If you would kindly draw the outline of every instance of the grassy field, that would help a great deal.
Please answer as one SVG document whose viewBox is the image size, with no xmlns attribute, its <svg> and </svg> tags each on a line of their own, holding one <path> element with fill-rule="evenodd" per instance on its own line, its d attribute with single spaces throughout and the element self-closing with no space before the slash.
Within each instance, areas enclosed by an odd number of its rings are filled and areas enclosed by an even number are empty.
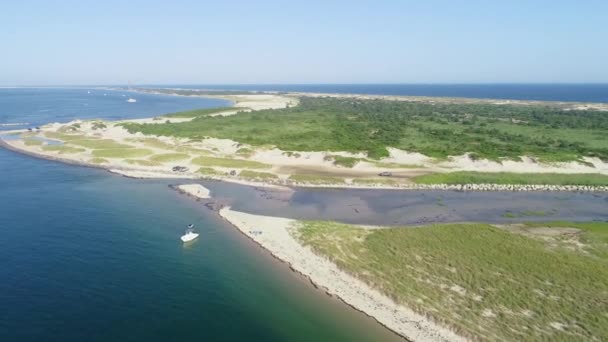
<svg viewBox="0 0 608 342">
<path fill-rule="evenodd" d="M 354 167 L 356 164 L 362 160 L 361 158 L 347 157 L 336 155 L 332 155 L 334 165 L 350 168 Z"/>
<path fill-rule="evenodd" d="M 396 180 L 387 178 L 354 178 L 353 181 L 354 184 L 369 185 L 397 185 L 398 183 Z"/>
<path fill-rule="evenodd" d="M 366 152 L 372 158 L 388 156 L 388 146 L 439 158 L 471 152 L 471 158 L 485 158 L 495 160 L 503 158 L 517 159 L 523 155 L 529 155 L 545 161 L 579 160 L 582 156 L 598 157 L 608 161 L 608 123 L 605 112 L 568 110 L 538 105 L 511 105 L 409 102 L 399 101 L 322 98 L 305 98 L 300 98 L 300 104 L 291 108 L 264 110 L 224 117 L 199 116 L 189 122 L 164 124 L 124 124 L 129 131 L 149 134 L 201 139 L 207 136 L 231 139 L 256 146 L 272 144 L 286 151 L 335 151 Z"/>
<path fill-rule="evenodd" d="M 226 175 L 225 174 L 225 173 L 209 167 L 202 167 L 198 169 L 197 172 L 203 175 L 216 176 Z"/>
<path fill-rule="evenodd" d="M 115 149 L 128 148 L 132 146 L 119 143 L 114 140 L 110 139 L 70 139 L 69 142 L 71 144 L 80 146 L 91 149 Z"/>
<path fill-rule="evenodd" d="M 149 160 L 160 163 L 173 162 L 188 159 L 190 158 L 190 155 L 183 153 L 167 153 L 163 154 L 157 154 L 148 158 Z"/>
<path fill-rule="evenodd" d="M 223 112 L 232 111 L 241 111 L 247 109 L 240 107 L 220 107 L 216 108 L 201 109 L 172 113 L 164 115 L 163 117 L 174 118 L 192 118 L 214 114 Z"/>
<path fill-rule="evenodd" d="M 61 154 L 68 154 L 85 152 L 86 150 L 82 148 L 78 147 L 63 145 L 43 145 L 42 148 L 43 151 L 48 151 L 57 152 Z"/>
<path fill-rule="evenodd" d="M 462 172 L 438 173 L 418 176 L 413 178 L 415 182 L 421 184 L 511 184 L 530 185 L 534 184 L 553 185 L 583 185 L 608 186 L 608 176 L 599 174 L 570 174 L 548 173 L 510 173 L 504 172 L 496 173 L 460 171 Z"/>
<path fill-rule="evenodd" d="M 89 160 L 88 162 L 94 164 L 105 164 L 110 162 L 107 159 L 101 158 L 96 157 Z"/>
<path fill-rule="evenodd" d="M 265 172 L 261 172 L 248 170 L 244 170 L 239 173 L 239 177 L 256 180 L 271 180 L 276 179 L 279 177 L 276 175 L 271 173 Z"/>
<path fill-rule="evenodd" d="M 126 159 L 125 162 L 132 165 L 143 166 L 160 166 L 163 164 L 161 163 L 156 161 L 152 161 L 143 159 Z"/>
<path fill-rule="evenodd" d="M 264 169 L 272 167 L 269 165 L 254 161 L 245 160 L 237 159 L 233 159 L 213 157 L 201 156 L 193 159 L 192 163 L 202 166 L 218 167 L 231 168 L 239 168 L 260 169 Z"/>
<path fill-rule="evenodd" d="M 172 150 L 176 149 L 176 146 L 162 141 L 160 139 L 154 138 L 131 138 L 127 140 L 131 142 L 142 143 L 148 147 L 161 149 Z"/>
<path fill-rule="evenodd" d="M 452 327 L 459 333 L 476 339 L 513 341 L 534 340 L 560 341 L 573 340 L 604 340 L 608 338 L 608 223 L 573 223 L 565 222 L 524 225 L 526 235 L 484 224 L 441 224 L 415 228 L 405 228 L 366 230 L 355 226 L 328 222 L 304 222 L 293 234 L 305 244 L 336 262 L 341 268 L 388 295 L 393 299 Z M 579 233 L 554 236 L 555 244 L 543 236 L 533 235 L 547 229 L 577 228 Z"/>
<path fill-rule="evenodd" d="M 92 153 L 94 157 L 107 158 L 139 158 L 147 156 L 153 153 L 152 151 L 147 149 L 131 148 L 119 148 L 115 149 L 105 149 L 93 150 Z"/>
<path fill-rule="evenodd" d="M 293 174 L 288 179 L 295 182 L 302 183 L 306 183 L 323 185 L 340 184 L 344 183 L 344 179 L 338 177 L 321 175 L 299 174 Z"/>
<path fill-rule="evenodd" d="M 26 138 L 22 140 L 26 146 L 41 146 L 43 143 L 43 141 L 39 139 L 31 138 Z"/>
</svg>

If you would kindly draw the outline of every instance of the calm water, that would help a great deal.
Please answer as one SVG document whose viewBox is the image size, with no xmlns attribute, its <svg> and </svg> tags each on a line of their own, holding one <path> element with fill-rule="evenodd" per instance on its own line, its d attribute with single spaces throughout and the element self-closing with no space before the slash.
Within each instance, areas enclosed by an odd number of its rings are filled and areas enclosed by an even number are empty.
<svg viewBox="0 0 608 342">
<path fill-rule="evenodd" d="M 500 99 L 559 101 L 592 102 L 608 102 L 608 84 L 368 84 L 323 84 L 317 85 L 309 84 L 307 85 L 174 85 L 175 87 L 188 88 L 219 89 L 252 90 L 281 91 L 312 92 L 387 95 L 460 97 Z"/>
<path fill-rule="evenodd" d="M 129 118 L 140 118 L 197 108 L 215 107 L 227 105 L 228 101 L 216 99 L 188 98 L 177 99 L 173 96 L 167 96 L 95 89 L 53 88 L 40 88 L 4 89 L 0 88 L 0 124 L 15 123 L 27 123 L 33 125 L 39 125 L 51 122 L 68 122 L 75 119 L 89 119 L 102 118 L 114 120 Z M 134 103 L 126 102 L 129 97 L 135 98 L 138 102 Z M 5 127 L 0 129 L 10 129 Z"/>
<path fill-rule="evenodd" d="M 177 340 L 220 341 L 390 341 L 399 339 L 369 318 L 328 297 L 228 226 L 203 205 L 168 189 L 169 181 L 147 181 L 122 178 L 100 170 L 70 166 L 32 158 L 0 148 L 0 341 L 158 341 Z M 216 182 L 203 182 L 219 201 L 250 212 L 304 218 L 324 218 L 374 224 L 396 224 L 435 221 L 456 221 L 475 220 L 504 221 L 504 211 L 542 210 L 550 213 L 553 219 L 607 220 L 608 198 L 606 194 L 522 193 L 490 193 L 300 190 L 292 194 L 266 192 L 247 187 Z M 91 95 L 81 89 L 21 90 L 0 90 L 0 123 L 28 121 L 33 124 L 87 117 L 119 118 L 148 116 L 165 112 L 221 105 L 214 100 L 137 94 L 137 104 L 127 104 L 121 94 Z M 194 223 L 202 234 L 199 240 L 185 247 L 178 239 L 187 223 Z M 78 103 L 89 103 L 80 112 Z"/>
<path fill-rule="evenodd" d="M 383 341 L 399 340 L 396 336 L 365 316 L 326 296 L 238 233 L 201 205 L 169 189 L 167 182 L 140 181 L 114 176 L 104 171 L 70 166 L 20 155 L 0 148 L 0 341 L 243 341 Z M 118 97 L 116 102 L 107 101 L 109 96 L 91 98 L 86 92 L 70 90 L 33 91 L 0 90 L 3 117 L 17 113 L 18 117 L 9 120 L 38 122 L 69 120 L 73 117 L 125 117 L 145 115 L 145 110 L 135 107 L 152 101 L 171 111 L 218 105 L 216 101 L 159 96 L 138 96 L 137 104 L 128 104 Z M 185 248 L 178 239 L 187 223 L 194 223 L 203 236 Z M 88 109 L 80 113 L 74 103 L 89 102 Z M 46 111 L 27 114 L 31 108 L 46 108 Z"/>
</svg>

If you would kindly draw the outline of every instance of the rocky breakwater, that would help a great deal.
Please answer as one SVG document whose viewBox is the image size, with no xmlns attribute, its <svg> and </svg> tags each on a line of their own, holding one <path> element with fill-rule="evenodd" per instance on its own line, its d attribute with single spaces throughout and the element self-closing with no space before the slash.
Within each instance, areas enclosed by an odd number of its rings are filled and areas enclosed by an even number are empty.
<svg viewBox="0 0 608 342">
<path fill-rule="evenodd" d="M 575 185 L 534 185 L 512 184 L 407 184 L 400 187 L 415 190 L 445 190 L 468 191 L 557 191 L 580 192 L 608 192 L 608 186 Z"/>
</svg>

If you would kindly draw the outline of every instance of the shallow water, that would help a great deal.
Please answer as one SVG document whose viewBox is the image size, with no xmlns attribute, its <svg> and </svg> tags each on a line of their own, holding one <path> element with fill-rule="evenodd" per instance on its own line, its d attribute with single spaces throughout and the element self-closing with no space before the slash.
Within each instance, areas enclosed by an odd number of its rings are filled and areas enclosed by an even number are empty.
<svg viewBox="0 0 608 342">
<path fill-rule="evenodd" d="M 298 188 L 292 193 L 265 190 L 261 191 L 242 185 L 203 180 L 202 184 L 212 190 L 212 196 L 223 204 L 231 205 L 234 209 L 267 215 L 304 219 L 336 220 L 341 222 L 380 225 L 408 225 L 441 222 L 470 222 L 474 221 L 493 222 L 548 221 L 591 221 L 595 220 L 608 221 L 608 193 L 604 192 L 591 193 L 555 192 L 471 192 L 447 191 L 360 190 L 350 189 L 346 190 Z"/>
</svg>

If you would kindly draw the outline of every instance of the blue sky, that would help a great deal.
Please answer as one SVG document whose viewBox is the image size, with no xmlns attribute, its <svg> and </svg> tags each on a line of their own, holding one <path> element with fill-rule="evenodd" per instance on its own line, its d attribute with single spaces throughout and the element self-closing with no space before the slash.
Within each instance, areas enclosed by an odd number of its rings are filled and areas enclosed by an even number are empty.
<svg viewBox="0 0 608 342">
<path fill-rule="evenodd" d="M 124 84 L 130 81 L 137 84 L 351 83 L 494 83 L 499 82 L 562 83 L 608 82 L 608 1 L 463 1 L 256 1 L 23 1 L 4 1 L 0 11 L 0 85 Z"/>
</svg>

